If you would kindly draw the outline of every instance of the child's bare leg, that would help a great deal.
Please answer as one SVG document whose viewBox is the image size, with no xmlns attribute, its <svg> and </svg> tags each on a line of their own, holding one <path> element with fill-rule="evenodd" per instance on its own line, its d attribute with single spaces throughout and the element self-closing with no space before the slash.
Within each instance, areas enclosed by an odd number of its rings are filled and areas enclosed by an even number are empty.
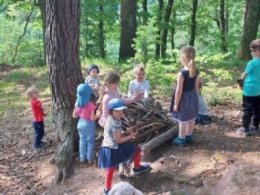
<svg viewBox="0 0 260 195">
<path fill-rule="evenodd" d="M 185 138 L 188 126 L 188 122 L 179 122 L 179 135 L 178 133 L 179 138 L 184 139 Z"/>
<path fill-rule="evenodd" d="M 193 133 L 193 132 L 195 125 L 195 120 L 192 120 L 188 121 L 188 126 L 186 134 L 187 136 L 191 136 Z"/>
</svg>

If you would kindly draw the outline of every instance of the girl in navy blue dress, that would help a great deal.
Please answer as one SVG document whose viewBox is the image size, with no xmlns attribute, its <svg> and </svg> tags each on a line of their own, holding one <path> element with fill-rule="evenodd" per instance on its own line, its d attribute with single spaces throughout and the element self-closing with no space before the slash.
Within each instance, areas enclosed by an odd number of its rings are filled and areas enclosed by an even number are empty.
<svg viewBox="0 0 260 195">
<path fill-rule="evenodd" d="M 199 79 L 198 72 L 196 69 L 194 61 L 196 53 L 194 48 L 191 46 L 186 46 L 181 49 L 180 57 L 180 61 L 183 67 L 183 69 L 178 73 L 177 78 L 177 84 L 175 93 L 173 94 L 173 98 L 172 106 L 171 110 L 173 111 L 173 118 L 179 122 L 179 130 L 178 137 L 172 140 L 172 144 L 183 146 L 192 141 L 192 135 L 195 124 L 195 120 L 198 115 L 198 105 Z"/>
<path fill-rule="evenodd" d="M 124 135 L 120 132 L 122 131 L 120 118 L 123 116 L 123 110 L 127 108 L 124 105 L 121 99 L 115 98 L 109 101 L 108 105 L 109 111 L 109 115 L 105 123 L 104 132 L 104 137 L 100 151 L 99 149 L 98 166 L 99 168 L 103 168 L 106 170 L 105 177 L 105 183 L 104 194 L 108 194 L 111 188 L 113 176 L 115 170 L 119 164 L 128 160 L 133 160 L 134 164 L 133 172 L 135 176 L 141 173 L 149 171 L 151 169 L 149 165 L 140 165 L 141 155 L 141 150 L 137 147 L 127 141 L 134 139 L 138 132 L 131 131 L 130 135 Z"/>
</svg>

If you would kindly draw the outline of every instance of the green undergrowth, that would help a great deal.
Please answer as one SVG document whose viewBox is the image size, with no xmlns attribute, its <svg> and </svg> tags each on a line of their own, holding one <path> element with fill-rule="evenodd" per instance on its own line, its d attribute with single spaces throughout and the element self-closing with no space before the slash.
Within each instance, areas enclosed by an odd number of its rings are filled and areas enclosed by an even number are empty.
<svg viewBox="0 0 260 195">
<path fill-rule="evenodd" d="M 222 105 L 233 103 L 241 103 L 241 96 L 242 94 L 236 83 L 236 78 L 238 78 L 242 72 L 245 63 L 226 56 L 222 57 L 217 56 L 213 56 L 209 58 L 198 57 L 196 64 L 204 83 L 202 93 L 208 104 L 213 106 L 221 104 Z M 25 93 L 29 86 L 34 85 L 40 90 L 40 98 L 42 99 L 50 97 L 50 93 L 47 67 L 24 67 L 22 68 L 17 68 L 1 73 L 0 84 L 0 117 L 17 114 L 22 114 L 24 111 L 29 109 L 29 100 Z M 151 60 L 146 63 L 146 77 L 150 82 L 152 95 L 155 95 L 166 98 L 170 98 L 172 94 L 172 90 L 175 85 L 176 80 L 176 76 L 181 67 L 178 62 L 165 61 L 161 62 Z M 134 78 L 133 69 L 133 63 L 127 62 L 120 64 L 97 59 L 95 60 L 85 60 L 82 64 L 82 70 L 84 78 L 87 75 L 86 70 L 89 64 L 96 63 L 100 68 L 100 75 L 101 81 L 106 72 L 113 70 L 120 74 L 121 79 L 120 84 L 120 90 L 123 94 L 127 94 L 128 83 Z"/>
</svg>

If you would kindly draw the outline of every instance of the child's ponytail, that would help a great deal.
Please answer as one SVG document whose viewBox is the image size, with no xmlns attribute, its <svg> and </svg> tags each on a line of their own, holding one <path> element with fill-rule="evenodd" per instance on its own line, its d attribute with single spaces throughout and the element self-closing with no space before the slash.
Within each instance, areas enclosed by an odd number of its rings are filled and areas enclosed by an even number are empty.
<svg viewBox="0 0 260 195">
<path fill-rule="evenodd" d="M 196 67 L 194 62 L 196 54 L 195 48 L 192 46 L 184 46 L 183 48 L 182 46 L 181 52 L 182 54 L 189 63 L 188 62 L 189 77 L 194 78 L 192 77 L 196 76 Z"/>
<path fill-rule="evenodd" d="M 196 76 L 196 68 L 194 62 L 194 61 L 192 58 L 188 64 L 189 73 L 189 77 L 192 78 Z"/>
</svg>

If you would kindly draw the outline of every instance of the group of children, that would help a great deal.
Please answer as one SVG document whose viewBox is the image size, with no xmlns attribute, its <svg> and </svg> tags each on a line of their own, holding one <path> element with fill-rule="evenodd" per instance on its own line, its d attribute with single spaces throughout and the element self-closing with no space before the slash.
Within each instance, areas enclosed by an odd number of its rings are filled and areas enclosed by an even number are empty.
<svg viewBox="0 0 260 195">
<path fill-rule="evenodd" d="M 134 68 L 135 79 L 129 83 L 128 97 L 122 96 L 118 90 L 118 85 L 120 81 L 120 77 L 116 74 L 111 72 L 105 75 L 102 86 L 98 77 L 99 69 L 97 65 L 90 65 L 88 69 L 88 76 L 85 83 L 80 84 L 77 88 L 77 97 L 73 113 L 73 117 L 79 117 L 77 127 L 80 137 L 79 146 L 80 161 L 84 163 L 93 163 L 93 155 L 95 136 L 95 120 L 99 119 L 98 124 L 104 128 L 104 138 L 99 152 L 98 161 L 98 167 L 106 169 L 104 194 L 106 194 L 110 191 L 112 184 L 113 173 L 120 163 L 123 163 L 131 159 L 134 164 L 133 173 L 136 175 L 151 170 L 150 165 L 140 165 L 141 155 L 141 149 L 129 143 L 129 141 L 137 136 L 137 132 L 133 131 L 127 135 L 121 134 L 121 123 L 120 119 L 123 115 L 123 110 L 127 109 L 126 105 L 144 98 L 148 98 L 150 91 L 149 81 L 144 79 L 145 70 L 140 65 Z M 192 135 L 196 123 L 202 123 L 202 121 L 210 121 L 204 100 L 200 94 L 202 83 L 195 65 L 195 60 L 196 52 L 193 46 L 186 46 L 181 49 L 180 56 L 180 61 L 183 67 L 181 71 L 177 74 L 177 84 L 173 94 L 171 108 L 172 117 L 179 122 L 179 132 L 177 137 L 172 140 L 172 144 L 184 146 L 190 143 L 193 139 Z M 260 110 L 260 39 L 252 41 L 250 48 L 252 52 L 253 60 L 249 61 L 245 70 L 241 78 L 243 81 L 243 128 L 237 132 L 244 135 L 249 135 L 252 130 L 259 130 Z M 44 146 L 42 139 L 44 132 L 43 118 L 44 114 L 41 106 L 41 102 L 37 99 L 38 95 L 36 88 L 30 88 L 27 93 L 31 99 L 31 106 L 33 114 L 33 125 L 35 132 L 34 148 L 40 148 Z M 92 93 L 98 100 L 100 104 L 97 109 L 95 105 L 91 100 Z M 253 115 L 253 128 L 250 128 L 250 124 Z"/>
</svg>

